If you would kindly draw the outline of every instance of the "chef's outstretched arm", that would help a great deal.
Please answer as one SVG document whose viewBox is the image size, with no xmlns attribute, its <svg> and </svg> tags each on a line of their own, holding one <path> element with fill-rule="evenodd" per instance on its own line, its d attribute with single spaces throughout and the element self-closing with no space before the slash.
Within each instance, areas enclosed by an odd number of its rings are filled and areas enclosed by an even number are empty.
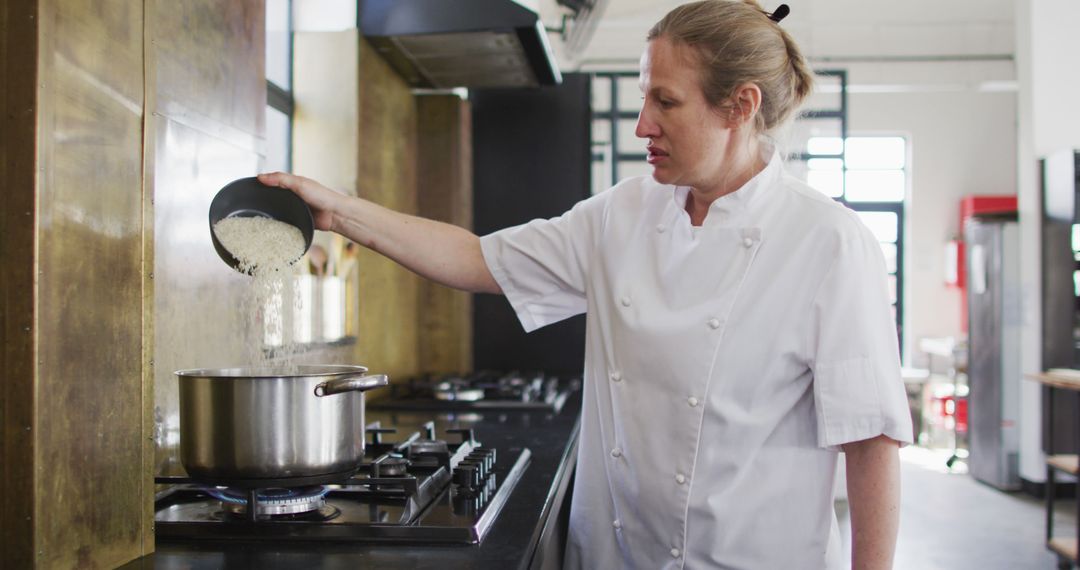
<svg viewBox="0 0 1080 570">
<path fill-rule="evenodd" d="M 307 178 L 280 172 L 259 175 L 259 180 L 266 185 L 283 187 L 293 191 L 307 203 L 312 211 L 316 229 L 336 232 L 391 259 L 421 276 L 450 287 L 472 292 L 501 293 L 501 289 L 493 277 L 483 258 L 479 238 L 468 230 L 449 224 L 396 212 L 366 200 L 341 194 Z"/>
<path fill-rule="evenodd" d="M 871 439 L 845 444 L 847 486 L 851 517 L 852 539 L 852 570 L 888 570 L 892 568 L 899 523 L 900 477 L 898 449 L 899 443 L 883 435 Z"/>
</svg>

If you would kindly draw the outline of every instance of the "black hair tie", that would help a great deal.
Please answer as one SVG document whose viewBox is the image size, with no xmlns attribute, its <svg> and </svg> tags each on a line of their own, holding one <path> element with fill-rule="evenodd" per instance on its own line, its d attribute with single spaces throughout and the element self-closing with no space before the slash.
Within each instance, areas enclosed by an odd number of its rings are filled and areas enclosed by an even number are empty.
<svg viewBox="0 0 1080 570">
<path fill-rule="evenodd" d="M 771 20 L 778 24 L 790 13 L 790 7 L 786 4 L 781 4 L 770 14 L 768 16 Z"/>
</svg>

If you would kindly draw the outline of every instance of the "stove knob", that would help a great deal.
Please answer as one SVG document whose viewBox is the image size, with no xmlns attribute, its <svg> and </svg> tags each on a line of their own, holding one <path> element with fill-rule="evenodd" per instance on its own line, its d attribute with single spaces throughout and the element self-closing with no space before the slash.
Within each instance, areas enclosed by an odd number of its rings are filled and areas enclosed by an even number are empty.
<svg viewBox="0 0 1080 570">
<path fill-rule="evenodd" d="M 482 472 L 484 477 L 490 472 L 493 465 L 487 454 L 480 452 L 472 452 L 466 460 L 472 462 L 479 464 L 482 468 Z"/>
<path fill-rule="evenodd" d="M 453 477 L 454 482 L 458 484 L 459 488 L 466 491 L 470 491 L 479 486 L 481 479 L 476 465 L 470 464 L 463 460 L 458 466 L 454 472 Z"/>
<path fill-rule="evenodd" d="M 477 450 L 484 458 L 484 460 L 487 465 L 489 472 L 493 470 L 495 466 L 496 460 L 496 450 L 493 448 L 481 448 Z"/>
<path fill-rule="evenodd" d="M 482 460 L 472 459 L 474 458 L 468 458 L 459 463 L 460 466 L 462 464 L 474 466 L 476 470 L 480 481 L 485 479 L 488 475 L 488 471 Z"/>
</svg>

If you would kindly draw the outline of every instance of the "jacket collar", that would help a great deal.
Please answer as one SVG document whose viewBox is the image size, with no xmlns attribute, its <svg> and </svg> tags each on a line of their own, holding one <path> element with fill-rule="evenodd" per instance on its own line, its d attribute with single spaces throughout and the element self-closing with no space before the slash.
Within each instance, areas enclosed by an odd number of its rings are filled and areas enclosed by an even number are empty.
<svg viewBox="0 0 1080 570">
<path fill-rule="evenodd" d="M 779 153 L 773 144 L 766 142 L 762 142 L 762 158 L 766 159 L 767 163 L 764 169 L 753 177 L 737 190 L 716 199 L 710 206 L 705 225 L 711 225 L 710 218 L 718 218 L 722 221 L 729 221 L 735 216 L 745 211 L 752 205 L 758 202 L 760 197 L 767 193 L 767 189 L 774 186 L 783 174 L 783 163 Z M 685 212 L 686 203 L 691 189 L 685 186 L 675 186 L 673 190 L 673 202 L 680 211 Z M 713 216 L 719 212 L 720 216 Z"/>
</svg>

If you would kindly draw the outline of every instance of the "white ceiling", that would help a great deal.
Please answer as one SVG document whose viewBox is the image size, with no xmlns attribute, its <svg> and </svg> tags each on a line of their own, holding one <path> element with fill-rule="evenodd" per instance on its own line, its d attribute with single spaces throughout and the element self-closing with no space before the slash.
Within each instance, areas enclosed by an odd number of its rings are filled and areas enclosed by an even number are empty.
<svg viewBox="0 0 1080 570">
<path fill-rule="evenodd" d="M 788 0 L 792 12 L 782 23 L 795 37 L 808 57 L 814 60 L 860 60 L 949 57 L 979 58 L 985 56 L 1011 55 L 1014 50 L 1014 0 Z M 635 66 L 644 45 L 644 36 L 649 28 L 669 10 L 683 2 L 672 0 L 609 0 L 591 41 L 582 53 L 559 55 L 565 69 L 619 69 Z M 553 0 L 541 0 L 541 13 L 548 25 L 557 26 L 559 10 Z M 766 10 L 773 10 L 780 2 L 767 1 L 762 3 Z"/>
</svg>

